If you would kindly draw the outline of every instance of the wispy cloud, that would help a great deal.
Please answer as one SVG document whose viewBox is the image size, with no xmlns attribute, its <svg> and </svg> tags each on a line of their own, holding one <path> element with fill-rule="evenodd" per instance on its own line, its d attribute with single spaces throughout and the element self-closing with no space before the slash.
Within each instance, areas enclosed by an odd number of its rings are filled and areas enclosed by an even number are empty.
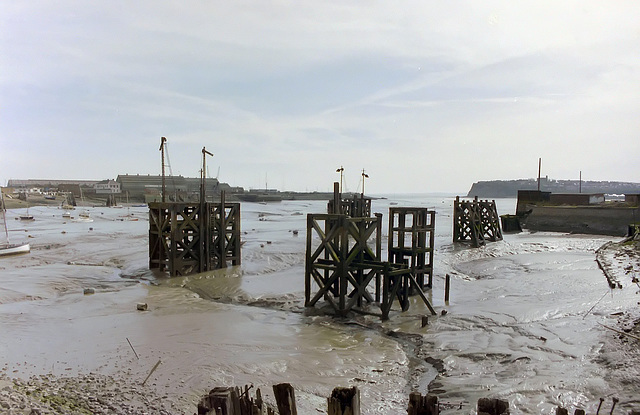
<svg viewBox="0 0 640 415">
<path fill-rule="evenodd" d="M 185 4 L 167 1 L 111 2 L 5 2 L 0 20 L 0 183 L 11 177 L 114 177 L 120 173 L 158 173 L 158 137 L 169 136 L 174 170 L 196 176 L 198 151 L 204 145 L 213 150 L 223 179 L 248 187 L 263 186 L 266 173 L 274 184 L 284 183 L 292 189 L 329 189 L 337 164 L 347 167 L 355 182 L 362 167 L 371 173 L 370 191 L 465 191 L 474 180 L 534 176 L 527 166 L 543 156 L 549 174 L 563 179 L 579 170 L 589 170 L 592 178 L 638 180 L 633 156 L 639 149 L 637 112 L 640 108 L 640 61 L 638 57 L 640 4 L 626 2 L 566 1 L 509 2 L 489 1 L 374 3 L 360 1 L 298 2 L 216 1 Z M 424 182 L 402 181 L 403 171 L 424 178 Z"/>
</svg>

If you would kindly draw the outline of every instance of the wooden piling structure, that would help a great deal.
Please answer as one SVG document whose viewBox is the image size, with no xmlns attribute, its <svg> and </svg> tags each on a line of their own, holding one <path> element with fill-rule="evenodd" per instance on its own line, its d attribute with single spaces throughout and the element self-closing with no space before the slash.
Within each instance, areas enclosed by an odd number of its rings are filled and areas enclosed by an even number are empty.
<svg viewBox="0 0 640 415">
<path fill-rule="evenodd" d="M 388 256 L 388 262 L 395 264 L 405 264 L 410 269 L 420 287 L 432 287 L 435 226 L 435 211 L 430 211 L 425 208 L 399 207 L 391 207 L 389 211 Z"/>
<path fill-rule="evenodd" d="M 487 241 L 495 242 L 502 239 L 502 232 L 500 226 L 500 222 L 495 201 L 479 200 L 476 196 L 473 201 L 468 201 L 462 200 L 457 196 L 454 202 L 454 217 L 453 242 L 461 242 L 470 241 L 473 247 L 477 247 L 485 245 Z"/>
<path fill-rule="evenodd" d="M 276 415 L 275 409 L 269 406 L 263 401 L 260 389 L 256 389 L 256 395 L 255 399 L 251 397 L 250 392 L 251 386 L 245 386 L 243 390 L 237 387 L 217 387 L 211 390 L 208 395 L 204 396 L 200 401 L 197 407 L 197 415 Z M 296 411 L 286 413 L 286 414 L 295 415 Z M 284 411 L 279 414 L 285 414 Z"/>
<path fill-rule="evenodd" d="M 149 268 L 167 272 L 172 276 L 182 276 L 225 267 L 229 264 L 234 265 L 241 265 L 240 245 L 240 203 L 226 203 L 223 196 L 222 203 L 181 203 L 159 202 L 149 203 Z"/>
<path fill-rule="evenodd" d="M 387 319 L 393 303 L 397 298 L 404 312 L 409 308 L 409 295 L 418 294 L 434 316 L 435 311 L 423 292 L 423 287 L 432 285 L 435 212 L 420 208 L 393 208 L 391 215 L 388 262 L 381 262 L 381 214 L 371 215 L 371 201 L 362 197 L 344 200 L 339 193 L 339 184 L 334 183 L 334 198 L 328 202 L 328 214 L 308 214 L 307 219 L 307 240 L 305 270 L 305 307 L 313 307 L 321 299 L 325 300 L 337 315 L 343 316 L 352 311 L 375 314 L 369 310 L 365 310 L 364 306 L 371 303 L 379 303 L 381 319 Z M 316 293 L 312 292 L 315 286 L 319 287 Z M 373 282 L 373 292 L 368 291 Z M 425 285 L 425 275 L 428 281 Z"/>
<path fill-rule="evenodd" d="M 381 216 L 353 218 L 339 214 L 308 214 L 307 219 L 307 241 L 305 271 L 305 306 L 312 307 L 322 298 L 330 304 L 338 315 L 344 315 L 355 307 L 361 307 L 364 302 L 373 303 L 374 297 L 379 298 L 380 276 L 380 267 L 375 265 L 380 262 L 381 250 Z M 366 288 L 374 278 L 376 287 L 373 296 Z M 312 296 L 312 281 L 318 286 L 319 290 Z M 320 242 L 314 247 L 314 232 Z M 369 239 L 374 235 L 373 248 L 369 243 Z"/>
</svg>

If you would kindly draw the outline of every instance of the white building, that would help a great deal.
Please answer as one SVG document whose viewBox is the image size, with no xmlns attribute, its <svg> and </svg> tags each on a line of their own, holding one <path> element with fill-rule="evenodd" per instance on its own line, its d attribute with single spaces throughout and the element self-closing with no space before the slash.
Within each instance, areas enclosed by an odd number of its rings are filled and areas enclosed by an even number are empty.
<svg viewBox="0 0 640 415">
<path fill-rule="evenodd" d="M 120 194 L 121 192 L 120 183 L 114 180 L 104 180 L 94 184 L 94 188 L 97 194 Z"/>
</svg>

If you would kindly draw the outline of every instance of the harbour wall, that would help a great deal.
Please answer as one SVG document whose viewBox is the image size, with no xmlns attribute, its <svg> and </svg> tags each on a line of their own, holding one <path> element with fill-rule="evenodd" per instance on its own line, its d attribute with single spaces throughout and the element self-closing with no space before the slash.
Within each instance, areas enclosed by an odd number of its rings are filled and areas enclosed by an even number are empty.
<svg viewBox="0 0 640 415">
<path fill-rule="evenodd" d="M 528 230 L 593 234 L 619 236 L 626 236 L 630 224 L 640 221 L 640 208 L 629 206 L 612 207 L 608 206 L 559 206 L 527 205 L 528 214 L 521 220 L 523 226 Z"/>
</svg>

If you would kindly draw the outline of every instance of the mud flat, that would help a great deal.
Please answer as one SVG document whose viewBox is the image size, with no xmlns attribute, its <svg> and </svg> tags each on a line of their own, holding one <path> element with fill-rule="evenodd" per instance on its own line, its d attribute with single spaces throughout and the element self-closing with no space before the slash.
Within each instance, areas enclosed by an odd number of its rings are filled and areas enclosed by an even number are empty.
<svg viewBox="0 0 640 415">
<path fill-rule="evenodd" d="M 295 387 L 299 414 L 325 413 L 327 397 L 336 386 L 357 386 L 361 389 L 363 413 L 380 415 L 406 413 L 409 391 L 430 392 L 468 413 L 480 397 L 499 397 L 508 400 L 514 413 L 552 413 L 557 406 L 583 408 L 594 414 L 600 398 L 620 397 L 617 414 L 638 406 L 637 385 L 640 380 L 640 367 L 632 341 L 600 325 L 611 325 L 625 330 L 636 322 L 638 287 L 623 279 L 623 289 L 611 290 L 595 261 L 595 250 L 616 238 L 539 232 L 504 236 L 506 240 L 475 249 L 451 243 L 451 199 L 392 201 L 412 206 L 438 206 L 434 288 L 428 295 L 439 314 L 422 327 L 420 317 L 429 313 L 416 302 L 407 314 L 395 309 L 389 323 L 363 316 L 344 321 L 304 311 L 304 239 L 293 235 L 292 230 L 304 230 L 306 213 L 324 211 L 326 202 L 283 202 L 277 205 L 243 204 L 243 267 L 169 280 L 148 272 L 147 221 L 145 208 L 131 209 L 138 222 L 121 221 L 122 209 L 91 208 L 92 223 L 72 223 L 61 218 L 62 209 L 42 206 L 29 209 L 37 220 L 25 224 L 12 219 L 23 211 L 10 212 L 14 236 L 22 235 L 32 243 L 32 254 L 0 261 L 0 374 L 0 412 L 23 414 L 37 408 L 42 413 L 150 413 L 193 414 L 199 399 L 215 386 L 254 385 L 266 393 L 275 384 L 289 382 Z M 444 274 L 452 275 L 450 302 L 443 302 Z M 629 264 L 623 259 L 610 266 L 622 270 Z M 146 311 L 137 310 L 137 303 L 147 303 Z M 142 382 L 161 361 L 144 386 Z M 514 201 L 503 210 L 512 211 Z M 383 213 L 388 205 L 375 208 Z M 90 287 L 95 294 L 83 294 Z"/>
</svg>

